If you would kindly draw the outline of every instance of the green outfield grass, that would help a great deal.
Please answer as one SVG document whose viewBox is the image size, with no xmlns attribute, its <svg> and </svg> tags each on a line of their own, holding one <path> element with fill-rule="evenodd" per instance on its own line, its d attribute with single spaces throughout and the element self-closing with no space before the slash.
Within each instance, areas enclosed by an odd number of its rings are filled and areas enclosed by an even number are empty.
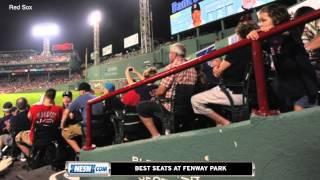
<svg viewBox="0 0 320 180">
<path fill-rule="evenodd" d="M 15 102 L 17 98 L 22 97 L 28 98 L 27 99 L 29 104 L 31 105 L 38 102 L 42 94 L 45 94 L 42 92 L 33 92 L 29 93 L 22 93 L 4 94 L 0 94 L 0 117 L 4 116 L 3 115 L 2 108 L 4 103 L 8 101 L 12 102 L 12 103 L 15 107 Z M 62 95 L 63 91 L 58 91 L 55 100 L 57 105 L 62 105 Z M 74 99 L 79 96 L 79 92 L 77 91 L 72 91 L 73 95 L 73 99 Z"/>
</svg>

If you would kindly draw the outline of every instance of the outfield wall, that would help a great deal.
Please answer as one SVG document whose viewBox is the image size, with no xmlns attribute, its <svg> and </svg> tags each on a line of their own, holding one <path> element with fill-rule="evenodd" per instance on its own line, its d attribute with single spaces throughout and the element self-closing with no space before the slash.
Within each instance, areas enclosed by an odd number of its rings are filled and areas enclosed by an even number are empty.
<svg viewBox="0 0 320 180">
<path fill-rule="evenodd" d="M 297 113 L 293 112 L 271 117 L 255 117 L 248 121 L 233 124 L 224 128 L 212 128 L 165 136 L 157 139 L 137 141 L 130 143 L 101 148 L 89 152 L 81 151 L 81 160 L 88 161 L 100 161 L 104 162 L 117 161 L 130 161 L 134 160 L 145 161 L 147 160 L 158 161 L 250 161 L 255 162 L 256 176 L 252 178 L 225 178 L 201 177 L 200 179 L 248 179 L 271 180 L 281 179 L 282 180 L 295 180 L 308 179 L 313 180 L 320 179 L 319 166 L 320 168 L 320 133 L 319 129 L 320 125 L 320 108 L 314 108 Z M 141 178 L 144 179 L 198 179 L 197 177 L 187 177 L 181 177 Z M 138 179 L 135 177 L 112 177 L 108 179 Z M 93 178 L 80 178 L 83 179 L 95 179 Z"/>
<path fill-rule="evenodd" d="M 169 63 L 168 52 L 169 54 L 169 47 L 170 46 L 166 45 L 159 48 L 152 53 L 144 54 L 133 56 L 125 57 L 119 60 L 112 60 L 112 61 L 88 68 L 88 74 L 87 78 L 95 88 L 100 88 L 105 81 L 112 82 L 118 87 L 122 87 L 125 77 L 124 72 L 126 67 L 131 66 L 135 67 L 138 71 L 143 72 L 149 64 L 158 68 L 162 68 Z M 181 41 L 186 47 L 188 53 L 188 57 L 191 59 L 195 57 L 195 52 L 208 46 L 213 44 L 217 36 L 216 32 L 210 34 L 204 35 L 197 38 L 189 39 Z M 223 39 L 217 43 L 219 48 L 224 47 L 229 44 L 228 43 L 227 39 Z M 234 28 L 225 30 L 224 35 L 226 36 L 230 35 L 234 33 Z"/>
</svg>

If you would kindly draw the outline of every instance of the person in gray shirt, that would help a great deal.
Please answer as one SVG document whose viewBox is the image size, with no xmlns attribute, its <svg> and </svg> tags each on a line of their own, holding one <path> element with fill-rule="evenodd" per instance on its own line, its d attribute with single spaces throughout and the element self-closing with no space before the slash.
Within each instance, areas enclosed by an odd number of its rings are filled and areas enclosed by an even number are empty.
<svg viewBox="0 0 320 180">
<path fill-rule="evenodd" d="M 62 117 L 61 122 L 62 135 L 66 141 L 73 149 L 76 153 L 80 153 L 80 148 L 76 141 L 73 139 L 78 136 L 82 136 L 82 134 L 81 125 L 86 127 L 86 120 L 87 102 L 92 99 L 96 98 L 96 97 L 92 92 L 91 87 L 88 83 L 84 82 L 80 83 L 78 88 L 80 96 L 67 107 L 64 112 Z M 66 127 L 65 128 L 65 123 L 68 118 L 70 112 L 75 112 L 78 111 L 81 113 L 82 119 L 81 123 L 70 125 Z M 102 103 L 97 103 L 92 106 L 92 115 L 95 116 L 102 116 L 104 112 L 104 108 Z"/>
</svg>

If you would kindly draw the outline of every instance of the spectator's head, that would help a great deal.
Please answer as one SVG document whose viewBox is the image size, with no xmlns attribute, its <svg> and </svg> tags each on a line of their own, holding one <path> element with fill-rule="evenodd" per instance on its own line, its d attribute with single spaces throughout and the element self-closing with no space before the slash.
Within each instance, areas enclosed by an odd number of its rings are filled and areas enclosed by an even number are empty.
<svg viewBox="0 0 320 180">
<path fill-rule="evenodd" d="M 201 18 L 201 11 L 199 3 L 194 3 L 191 8 L 191 12 L 192 16 L 193 24 L 194 27 L 200 26 L 202 21 Z"/>
<path fill-rule="evenodd" d="M 107 94 L 112 92 L 115 91 L 115 87 L 114 84 L 106 82 L 104 85 L 104 94 Z"/>
<path fill-rule="evenodd" d="M 12 108 L 13 106 L 11 102 L 8 102 L 4 103 L 3 107 L 3 111 L 5 115 L 10 115 L 11 113 Z"/>
<path fill-rule="evenodd" d="M 68 106 L 72 101 L 72 92 L 70 91 L 67 91 L 63 92 L 62 96 L 63 100 L 62 98 L 63 105 L 64 107 L 68 107 Z"/>
<path fill-rule="evenodd" d="M 12 106 L 11 113 L 13 116 L 17 116 L 18 112 L 18 108 L 14 106 L 13 108 Z"/>
<path fill-rule="evenodd" d="M 91 92 L 91 88 L 90 84 L 86 82 L 81 82 L 83 83 L 80 83 L 78 88 L 80 95 L 82 95 L 86 93 Z"/>
<path fill-rule="evenodd" d="M 252 22 L 252 18 L 250 13 L 247 13 L 241 16 L 239 21 L 241 22 L 239 23 L 248 23 Z"/>
<path fill-rule="evenodd" d="M 174 62 L 175 59 L 179 57 L 182 58 L 184 58 L 186 55 L 186 49 L 184 45 L 180 43 L 176 43 L 170 46 L 169 58 L 171 63 Z"/>
<path fill-rule="evenodd" d="M 239 23 L 235 30 L 240 40 L 241 39 L 245 39 L 248 34 L 252 31 L 256 29 L 257 29 L 257 25 L 254 23 L 249 23 L 245 22 L 247 23 Z"/>
<path fill-rule="evenodd" d="M 24 111 L 28 109 L 28 103 L 26 98 L 22 97 L 21 97 L 17 99 L 16 102 L 16 106 L 19 111 Z"/>
<path fill-rule="evenodd" d="M 268 28 L 270 29 L 282 23 L 286 22 L 290 20 L 290 16 L 288 12 L 286 7 L 282 5 L 278 4 L 273 4 L 266 6 L 261 9 L 258 14 L 259 22 L 260 22 L 259 25 L 261 28 Z"/>
<path fill-rule="evenodd" d="M 56 95 L 56 90 L 51 88 L 47 90 L 46 90 L 44 98 L 44 103 L 49 102 L 51 103 L 55 101 L 54 100 Z"/>
<path fill-rule="evenodd" d="M 151 67 L 147 69 L 143 72 L 143 76 L 146 78 L 148 78 L 154 76 L 156 73 L 157 75 L 157 69 L 155 67 Z"/>
<path fill-rule="evenodd" d="M 295 14 L 293 16 L 294 19 L 304 15 L 310 12 L 314 11 L 316 10 L 311 7 L 307 6 L 303 6 L 296 10 Z M 299 35 L 300 36 L 302 35 L 304 31 L 305 25 L 303 25 L 305 24 L 301 25 L 298 27 L 297 28 Z"/>
<path fill-rule="evenodd" d="M 300 7 L 299 10 L 298 8 L 294 14 L 294 18 L 296 18 L 306 14 L 310 12 L 314 11 L 316 10 L 311 7 L 307 6 L 302 6 L 304 7 Z"/>
</svg>

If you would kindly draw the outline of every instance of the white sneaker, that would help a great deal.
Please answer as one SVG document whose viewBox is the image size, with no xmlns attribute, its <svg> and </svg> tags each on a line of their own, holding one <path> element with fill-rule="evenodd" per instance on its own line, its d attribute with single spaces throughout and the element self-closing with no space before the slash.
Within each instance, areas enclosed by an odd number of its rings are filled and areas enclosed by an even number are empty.
<svg viewBox="0 0 320 180">
<path fill-rule="evenodd" d="M 22 153 L 21 152 L 20 159 L 18 159 L 22 162 L 25 162 L 27 160 L 24 154 Z"/>
</svg>

